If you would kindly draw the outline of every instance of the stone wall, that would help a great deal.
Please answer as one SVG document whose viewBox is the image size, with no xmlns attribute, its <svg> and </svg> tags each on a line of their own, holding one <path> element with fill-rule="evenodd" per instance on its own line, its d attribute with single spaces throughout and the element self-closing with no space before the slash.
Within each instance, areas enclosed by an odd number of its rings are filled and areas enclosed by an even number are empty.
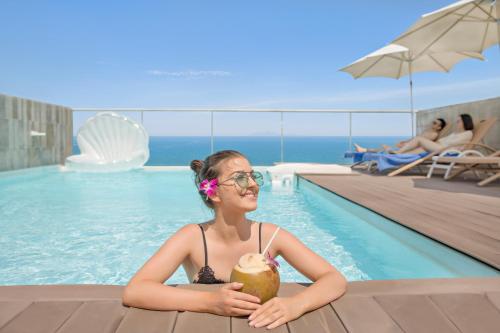
<svg viewBox="0 0 500 333">
<path fill-rule="evenodd" d="M 72 131 L 73 121 L 71 108 L 0 94 L 0 171 L 55 164 L 63 164 L 66 157 L 72 153 Z M 31 136 L 32 131 L 45 133 L 45 136 Z"/>
<path fill-rule="evenodd" d="M 495 98 L 448 106 L 441 107 L 425 110 L 418 111 L 416 123 L 417 127 L 417 133 L 421 133 L 423 129 L 427 128 L 432 121 L 437 118 L 442 118 L 454 124 L 458 116 L 463 113 L 468 113 L 473 117 L 475 124 L 479 121 L 492 117 L 496 117 L 498 122 L 493 126 L 484 140 L 485 143 L 497 149 L 500 149 L 500 97 Z"/>
</svg>

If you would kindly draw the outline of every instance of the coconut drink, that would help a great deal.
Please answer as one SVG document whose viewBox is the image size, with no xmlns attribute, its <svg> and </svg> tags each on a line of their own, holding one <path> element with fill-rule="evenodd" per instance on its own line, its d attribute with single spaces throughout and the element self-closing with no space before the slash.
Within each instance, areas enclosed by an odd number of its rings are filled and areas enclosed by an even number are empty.
<svg viewBox="0 0 500 333">
<path fill-rule="evenodd" d="M 277 295 L 280 285 L 280 278 L 278 270 L 279 264 L 275 259 L 273 259 L 267 251 L 280 228 L 279 226 L 273 234 L 270 240 L 263 251 L 266 255 L 258 253 L 248 253 L 240 257 L 239 261 L 234 267 L 231 273 L 230 282 L 238 282 L 243 283 L 243 287 L 239 291 L 253 295 L 259 298 L 262 304 Z"/>
<path fill-rule="evenodd" d="M 239 291 L 256 296 L 261 300 L 261 304 L 276 296 L 280 286 L 280 278 L 277 266 L 279 266 L 275 260 L 271 258 L 269 254 L 267 256 L 257 253 L 248 253 L 240 257 L 238 264 L 235 265 L 230 276 L 230 282 L 238 282 L 243 283 L 243 287 Z"/>
</svg>

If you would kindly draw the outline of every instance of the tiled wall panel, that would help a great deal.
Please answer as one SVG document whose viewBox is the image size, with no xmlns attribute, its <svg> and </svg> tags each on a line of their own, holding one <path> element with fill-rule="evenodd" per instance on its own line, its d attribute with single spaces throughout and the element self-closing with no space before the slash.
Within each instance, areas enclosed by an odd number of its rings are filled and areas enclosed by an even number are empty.
<svg viewBox="0 0 500 333">
<path fill-rule="evenodd" d="M 72 146 L 72 128 L 73 124 L 72 112 L 71 108 L 11 96 L 0 94 L 0 171 L 12 170 L 16 169 L 55 164 L 63 164 L 66 157 L 71 154 Z M 44 132 L 46 136 L 31 136 L 30 131 Z"/>
</svg>

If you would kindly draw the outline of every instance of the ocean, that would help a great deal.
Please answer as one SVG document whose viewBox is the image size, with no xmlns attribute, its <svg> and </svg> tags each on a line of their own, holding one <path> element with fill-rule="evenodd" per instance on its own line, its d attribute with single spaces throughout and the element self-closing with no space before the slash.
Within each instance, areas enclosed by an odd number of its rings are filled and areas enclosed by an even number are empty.
<svg viewBox="0 0 500 333">
<path fill-rule="evenodd" d="M 350 164 L 353 160 L 344 158 L 344 154 L 349 148 L 349 138 L 345 136 L 290 136 L 284 138 L 284 162 L 305 162 Z M 189 165 L 192 159 L 203 159 L 210 154 L 210 136 L 152 136 L 149 143 L 150 157 L 146 165 L 151 166 L 166 165 L 170 166 Z M 280 136 L 219 136 L 214 138 L 214 151 L 229 149 L 237 150 L 246 155 L 253 165 L 271 165 L 275 162 L 280 162 Z M 375 148 L 383 144 L 391 145 L 407 137 L 385 136 L 353 136 L 351 141 L 367 147 Z M 79 154 L 79 149 L 74 136 L 73 141 L 73 154 Z"/>
</svg>

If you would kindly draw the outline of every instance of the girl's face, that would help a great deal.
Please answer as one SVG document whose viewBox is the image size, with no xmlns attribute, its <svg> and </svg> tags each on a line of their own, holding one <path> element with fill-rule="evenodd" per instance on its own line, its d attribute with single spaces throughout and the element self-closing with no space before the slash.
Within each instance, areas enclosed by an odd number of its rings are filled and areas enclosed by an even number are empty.
<svg viewBox="0 0 500 333">
<path fill-rule="evenodd" d="M 215 205 L 219 205 L 219 207 L 226 207 L 232 210 L 239 210 L 243 212 L 253 211 L 257 209 L 257 200 L 260 187 L 251 176 L 252 168 L 248 160 L 242 157 L 233 157 L 220 163 L 219 170 L 218 184 L 216 194 L 211 198 Z M 241 174 L 245 172 L 248 177 L 247 187 L 245 188 L 238 184 L 235 178 L 244 176 Z"/>
</svg>

